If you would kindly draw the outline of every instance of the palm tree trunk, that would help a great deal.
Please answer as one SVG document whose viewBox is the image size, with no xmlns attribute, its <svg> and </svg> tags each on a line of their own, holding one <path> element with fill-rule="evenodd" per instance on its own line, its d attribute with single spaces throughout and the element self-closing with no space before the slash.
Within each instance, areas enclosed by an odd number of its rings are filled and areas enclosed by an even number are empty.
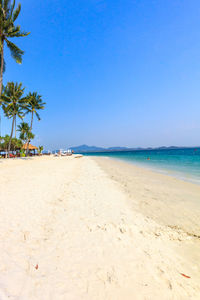
<svg viewBox="0 0 200 300">
<path fill-rule="evenodd" d="M 8 155 L 10 151 L 12 138 L 13 134 L 15 121 L 16 115 L 14 115 L 13 118 L 12 124 L 11 133 L 9 141 L 8 150 Z"/>
<path fill-rule="evenodd" d="M 16 116 L 15 118 L 15 139 L 16 137 Z"/>
<path fill-rule="evenodd" d="M 30 129 L 32 133 L 33 120 L 33 110 L 32 113 L 31 124 Z"/>
<path fill-rule="evenodd" d="M 17 117 L 15 115 L 15 126 L 14 124 L 15 130 L 15 140 L 16 138 L 16 119 Z M 15 152 L 16 150 L 16 145 L 15 143 L 14 150 Z"/>
<path fill-rule="evenodd" d="M 29 150 L 29 139 L 28 139 L 25 144 L 27 145 L 26 152 L 26 158 L 28 156 Z"/>
<path fill-rule="evenodd" d="M 1 62 L 0 77 L 0 97 L 2 93 L 3 81 L 3 75 L 4 59 L 4 42 L 2 39 L 1 44 L 2 44 L 1 47 Z M 0 137 L 1 135 L 1 111 L 0 113 Z"/>
<path fill-rule="evenodd" d="M 29 149 L 30 139 L 28 139 L 27 144 L 26 156 L 28 156 Z M 32 110 L 32 114 L 31 123 L 30 130 L 32 133 L 33 119 L 33 112 Z"/>
</svg>

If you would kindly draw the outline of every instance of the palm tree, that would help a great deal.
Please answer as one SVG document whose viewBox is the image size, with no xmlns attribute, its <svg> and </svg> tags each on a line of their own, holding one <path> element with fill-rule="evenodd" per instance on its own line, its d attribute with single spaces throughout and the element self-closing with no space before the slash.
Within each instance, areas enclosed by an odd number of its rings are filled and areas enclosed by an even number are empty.
<svg viewBox="0 0 200 300">
<path fill-rule="evenodd" d="M 24 92 L 24 88 L 22 88 L 22 83 L 20 83 L 8 82 L 6 86 L 5 88 L 4 86 L 3 95 L 2 93 L 1 98 L 3 105 L 3 109 L 5 114 L 8 118 L 12 118 L 12 124 L 10 138 L 8 148 L 8 154 L 10 150 L 13 133 L 15 123 L 17 115 L 22 120 L 25 114 L 24 111 L 26 107 L 26 97 L 22 97 Z"/>
<path fill-rule="evenodd" d="M 21 140 L 16 138 L 12 138 L 12 142 L 13 148 L 14 151 L 19 150 L 22 148 L 23 144 Z"/>
<path fill-rule="evenodd" d="M 27 142 L 34 138 L 34 134 L 32 133 L 29 124 L 25 122 L 21 122 L 20 126 L 19 124 L 18 127 L 18 131 L 20 132 L 20 136 L 19 137 L 23 142 L 25 144 L 29 143 Z M 26 157 L 28 154 L 28 146 L 26 149 Z"/>
<path fill-rule="evenodd" d="M 24 37 L 28 35 L 29 33 L 22 31 L 19 25 L 16 26 L 15 23 L 20 13 L 21 9 L 21 4 L 18 4 L 17 8 L 15 10 L 15 0 L 11 3 L 11 0 L 0 0 L 0 61 L 0 97 L 2 93 L 3 81 L 3 72 L 5 67 L 4 56 L 4 50 L 5 42 L 11 53 L 11 55 L 17 63 L 21 64 L 22 62 L 22 55 L 25 53 L 13 43 L 9 40 L 12 38 L 19 37 Z M 0 123 L 1 121 L 1 116 L 0 118 Z"/>
<path fill-rule="evenodd" d="M 20 133 L 20 134 L 19 138 L 24 142 L 22 143 L 26 143 L 27 136 L 27 132 L 28 132 L 30 128 L 28 124 L 29 123 L 23 122 L 21 122 L 17 127 L 19 128 L 17 129 Z"/>
<path fill-rule="evenodd" d="M 41 154 L 44 148 L 43 146 L 39 146 L 38 149 L 39 154 Z"/>
<path fill-rule="evenodd" d="M 10 138 L 9 135 L 6 134 L 3 138 L 3 141 L 1 146 L 3 150 L 7 152 L 9 141 Z"/>
<path fill-rule="evenodd" d="M 26 98 L 27 98 L 27 105 L 26 110 L 27 108 L 27 113 L 31 113 L 31 119 L 30 130 L 31 132 L 33 127 L 33 123 L 34 113 L 39 121 L 41 120 L 40 116 L 38 112 L 39 110 L 43 110 L 45 107 L 45 105 L 46 103 L 42 101 L 42 97 L 41 96 L 36 93 L 38 92 L 32 92 L 34 93 L 29 93 Z M 27 148 L 29 151 L 29 145 L 30 141 L 28 141 Z"/>
<path fill-rule="evenodd" d="M 32 92 L 34 93 L 29 93 L 26 98 L 27 98 L 27 111 L 31 113 L 31 122 L 30 127 L 32 131 L 33 123 L 34 113 L 39 121 L 41 120 L 39 113 L 38 115 L 38 112 L 39 110 L 43 110 L 45 107 L 45 105 L 46 103 L 42 101 L 42 96 L 37 94 L 37 92 Z"/>
<path fill-rule="evenodd" d="M 5 135 L 5 136 L 1 138 L 0 148 L 5 151 L 8 151 L 8 147 L 10 139 L 10 136 L 9 135 Z M 21 149 L 23 145 L 21 140 L 16 138 L 12 138 L 11 145 L 11 150 L 19 150 Z"/>
</svg>

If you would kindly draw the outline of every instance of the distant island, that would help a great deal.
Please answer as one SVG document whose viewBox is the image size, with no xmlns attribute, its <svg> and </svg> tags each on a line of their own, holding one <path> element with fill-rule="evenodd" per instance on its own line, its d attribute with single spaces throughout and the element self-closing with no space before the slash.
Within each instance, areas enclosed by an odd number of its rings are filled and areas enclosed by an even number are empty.
<svg viewBox="0 0 200 300">
<path fill-rule="evenodd" d="M 83 144 L 85 145 L 82 145 L 68 148 L 74 151 L 74 153 L 80 153 L 97 152 L 105 152 L 122 151 L 131 151 L 148 150 L 158 150 L 177 149 L 194 148 L 200 148 L 198 147 L 187 147 L 181 146 L 183 147 L 177 146 L 168 146 L 170 147 L 163 146 L 154 148 L 150 147 L 146 148 L 139 147 L 135 148 L 121 147 L 112 147 L 106 148 L 94 146 L 90 146 Z"/>
</svg>

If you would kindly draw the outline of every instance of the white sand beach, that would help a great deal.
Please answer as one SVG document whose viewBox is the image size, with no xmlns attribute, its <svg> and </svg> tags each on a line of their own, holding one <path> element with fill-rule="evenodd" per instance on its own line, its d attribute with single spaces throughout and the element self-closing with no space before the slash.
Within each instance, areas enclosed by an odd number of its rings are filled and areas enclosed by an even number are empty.
<svg viewBox="0 0 200 300">
<path fill-rule="evenodd" d="M 0 160 L 0 187 L 0 300 L 100 300 L 181 299 L 200 299 L 200 218 L 198 218 L 200 211 L 200 186 L 159 174 L 137 167 L 107 159 L 71 156 L 73 157 L 41 157 L 30 159 Z"/>
</svg>

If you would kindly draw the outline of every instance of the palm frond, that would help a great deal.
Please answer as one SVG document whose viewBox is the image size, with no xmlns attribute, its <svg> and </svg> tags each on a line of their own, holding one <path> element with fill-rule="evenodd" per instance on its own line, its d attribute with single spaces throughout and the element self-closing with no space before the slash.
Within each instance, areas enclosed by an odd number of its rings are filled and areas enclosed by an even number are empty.
<svg viewBox="0 0 200 300">
<path fill-rule="evenodd" d="M 10 4 L 11 0 L 4 0 L 3 5 L 4 10 L 6 11 L 10 9 Z"/>
<path fill-rule="evenodd" d="M 37 111 L 35 113 L 38 120 L 39 122 L 41 120 L 40 116 Z"/>
<path fill-rule="evenodd" d="M 11 6 L 10 13 L 12 16 L 15 6 L 15 0 L 13 0 L 13 2 Z"/>
<path fill-rule="evenodd" d="M 3 17 L 2 25 L 3 29 L 3 32 L 6 37 L 8 30 L 12 30 L 14 27 L 14 25 L 11 19 L 9 18 Z"/>
<path fill-rule="evenodd" d="M 13 110 L 12 109 L 8 109 L 8 107 L 7 106 L 3 104 L 2 106 L 3 110 L 4 113 L 6 117 L 10 119 L 11 118 L 13 117 Z"/>
<path fill-rule="evenodd" d="M 19 25 L 15 26 L 12 24 L 10 24 L 9 29 L 8 27 L 7 34 L 5 35 L 10 36 L 10 34 L 18 33 L 20 30 L 20 26 Z"/>
<path fill-rule="evenodd" d="M 0 0 L 0 15 L 2 18 L 3 14 L 3 9 L 2 4 L 2 0 Z M 2 20 L 1 21 L 2 23 Z"/>
<path fill-rule="evenodd" d="M 21 64 L 22 62 L 22 56 L 24 53 L 24 51 L 23 51 L 17 47 L 14 43 L 10 42 L 8 39 L 5 39 L 6 42 L 9 49 L 10 49 L 11 55 L 15 60 L 17 63 Z"/>
<path fill-rule="evenodd" d="M 5 94 L 2 94 L 1 97 L 1 101 L 4 103 L 9 103 L 10 99 L 8 95 L 7 97 Z"/>
<path fill-rule="evenodd" d="M 16 31 L 9 34 L 10 39 L 12 37 L 25 37 L 29 35 L 30 33 L 31 32 L 20 31 Z"/>
<path fill-rule="evenodd" d="M 21 10 L 21 4 L 19 3 L 17 8 L 16 9 L 13 14 L 13 19 L 12 17 L 13 21 L 14 22 L 15 22 L 19 15 Z"/>
</svg>

